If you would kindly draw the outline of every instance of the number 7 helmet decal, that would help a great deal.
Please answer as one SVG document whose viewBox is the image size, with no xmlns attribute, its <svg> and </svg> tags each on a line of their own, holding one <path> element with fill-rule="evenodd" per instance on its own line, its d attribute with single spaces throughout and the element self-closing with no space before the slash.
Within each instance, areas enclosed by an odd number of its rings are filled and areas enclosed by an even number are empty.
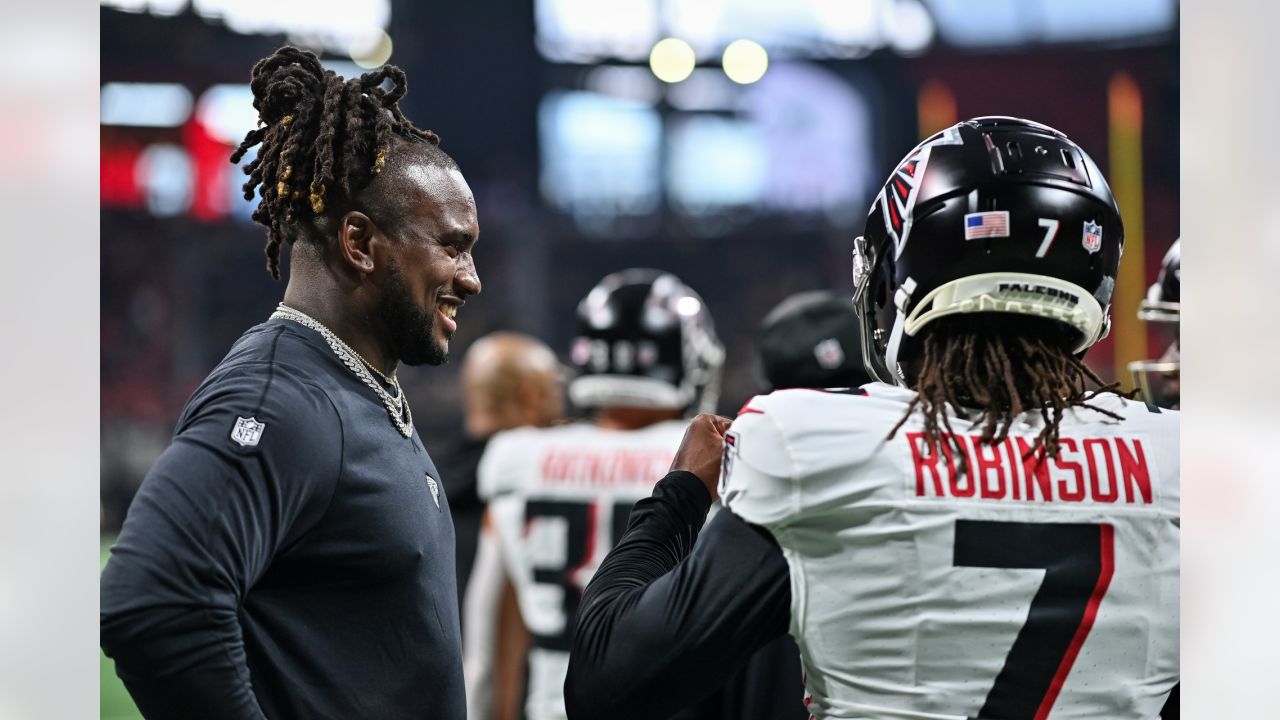
<svg viewBox="0 0 1280 720">
<path fill-rule="evenodd" d="M 918 332 L 928 323 L 952 314 L 985 312 L 1027 314 L 1056 320 L 1067 333 L 1072 351 L 1080 355 L 1109 332 L 1109 309 L 1123 243 L 1123 225 L 1108 183 L 1087 153 L 1058 130 L 1031 121 L 1007 117 L 981 117 L 959 123 L 925 141 L 908 153 L 893 171 L 871 207 L 864 232 L 854 243 L 853 276 L 864 358 L 868 372 L 883 382 L 906 384 L 899 364 L 914 357 Z M 1059 233 L 1084 238 L 1081 242 L 1053 242 Z"/>
</svg>

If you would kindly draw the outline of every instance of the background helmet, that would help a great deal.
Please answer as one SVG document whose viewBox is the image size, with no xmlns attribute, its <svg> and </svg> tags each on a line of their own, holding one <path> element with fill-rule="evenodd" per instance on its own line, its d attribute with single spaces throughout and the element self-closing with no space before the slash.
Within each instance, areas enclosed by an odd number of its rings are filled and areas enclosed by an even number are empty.
<svg viewBox="0 0 1280 720">
<path fill-rule="evenodd" d="M 855 387 L 871 381 L 865 371 L 859 340 L 858 320 L 849 298 L 829 291 L 821 290 L 798 293 L 787 298 L 764 317 L 759 334 L 758 345 L 761 368 L 770 389 Z"/>
<path fill-rule="evenodd" d="M 571 349 L 571 361 L 579 373 L 569 384 L 569 399 L 579 407 L 617 406 L 678 409 L 688 411 L 713 411 L 718 399 L 720 372 L 725 352 L 715 333 L 711 317 L 701 297 L 671 273 L 652 269 L 634 268 L 605 276 L 578 305 L 578 332 Z"/>
<path fill-rule="evenodd" d="M 1139 318 L 1148 321 L 1177 323 L 1180 319 L 1180 238 L 1173 243 L 1162 260 L 1161 266 L 1156 282 L 1149 287 L 1147 294 L 1140 306 Z"/>
<path fill-rule="evenodd" d="M 1123 243 L 1123 226 L 1112 192 L 1092 158 L 1062 133 L 1032 121 L 1006 117 L 980 117 L 954 125 L 919 144 L 900 162 L 873 203 L 863 235 L 855 240 L 853 273 L 864 355 L 868 371 L 881 381 L 906 384 L 899 364 L 915 355 L 917 335 L 926 324 L 949 315 L 964 313 L 1014 313 L 1054 319 L 1064 330 L 1073 353 L 1081 354 L 1109 332 L 1109 309 Z"/>
<path fill-rule="evenodd" d="M 1130 362 L 1128 368 L 1143 397 L 1148 402 L 1163 407 L 1176 408 L 1180 407 L 1180 240 L 1176 240 L 1164 256 L 1156 282 L 1150 287 L 1138 311 L 1138 317 L 1148 322 L 1159 323 L 1166 327 L 1172 336 L 1172 340 L 1161 357 Z"/>
</svg>

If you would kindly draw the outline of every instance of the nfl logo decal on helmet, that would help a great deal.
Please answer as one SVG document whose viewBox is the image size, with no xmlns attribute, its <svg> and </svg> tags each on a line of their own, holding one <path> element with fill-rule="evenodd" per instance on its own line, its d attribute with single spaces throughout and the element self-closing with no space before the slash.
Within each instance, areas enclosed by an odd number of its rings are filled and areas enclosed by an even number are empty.
<svg viewBox="0 0 1280 720">
<path fill-rule="evenodd" d="M 826 338 L 814 346 L 813 353 L 819 365 L 825 369 L 833 369 L 838 367 L 845 361 L 845 356 L 838 339 L 834 338 Z"/>
<path fill-rule="evenodd" d="M 952 314 L 988 312 L 1026 314 L 1058 321 L 1071 333 L 1073 353 L 1081 354 L 1108 333 L 1111 296 L 1123 242 L 1123 226 L 1112 193 L 1100 170 L 1086 152 L 1060 132 L 1039 123 L 1011 117 L 981 117 L 956 124 L 913 149 L 895 169 L 870 210 L 864 232 L 854 243 L 853 275 L 863 354 L 867 370 L 883 382 L 906 384 L 900 364 L 916 354 L 916 335 L 929 323 Z M 1082 227 L 1082 245 L 1054 241 L 1059 228 Z"/>
<path fill-rule="evenodd" d="M 1090 253 L 1095 253 L 1102 249 L 1102 227 L 1096 223 L 1087 221 L 1084 225 L 1082 244 L 1085 249 Z"/>
</svg>

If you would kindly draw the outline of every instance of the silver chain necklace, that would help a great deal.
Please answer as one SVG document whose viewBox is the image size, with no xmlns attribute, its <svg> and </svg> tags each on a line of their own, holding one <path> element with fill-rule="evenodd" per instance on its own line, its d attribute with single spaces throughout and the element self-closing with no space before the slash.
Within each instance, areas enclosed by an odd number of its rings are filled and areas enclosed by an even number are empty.
<svg viewBox="0 0 1280 720">
<path fill-rule="evenodd" d="M 383 375 L 370 365 L 361 355 L 339 338 L 323 324 L 306 314 L 280 303 L 277 310 L 271 315 L 272 319 L 285 319 L 298 323 L 319 333 L 338 357 L 350 369 L 369 387 L 375 391 L 385 407 L 393 423 L 401 434 L 407 438 L 411 436 L 413 427 L 411 410 L 402 390 L 394 374 L 389 378 Z M 395 389 L 395 395 L 391 394 L 375 380 L 370 370 L 374 371 L 386 379 Z"/>
</svg>

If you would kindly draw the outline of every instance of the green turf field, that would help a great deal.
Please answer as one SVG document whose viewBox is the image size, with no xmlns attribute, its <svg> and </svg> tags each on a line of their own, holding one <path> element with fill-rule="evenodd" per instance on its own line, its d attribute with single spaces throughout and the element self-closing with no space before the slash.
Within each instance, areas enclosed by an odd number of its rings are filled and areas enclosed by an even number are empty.
<svg viewBox="0 0 1280 720">
<path fill-rule="evenodd" d="M 102 720 L 142 720 L 142 716 L 136 708 L 122 683 L 116 675 L 113 661 L 104 655 L 100 648 L 100 716 Z M 115 537 L 106 537 L 102 539 L 101 548 L 100 570 L 104 567 L 109 556 L 109 548 L 114 543 Z"/>
</svg>

